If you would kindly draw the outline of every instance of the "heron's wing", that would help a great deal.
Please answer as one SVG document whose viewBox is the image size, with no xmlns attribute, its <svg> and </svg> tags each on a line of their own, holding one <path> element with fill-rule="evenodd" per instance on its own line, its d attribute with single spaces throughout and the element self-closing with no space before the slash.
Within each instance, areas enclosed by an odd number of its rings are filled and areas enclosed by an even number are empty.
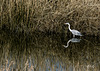
<svg viewBox="0 0 100 71">
<path fill-rule="evenodd" d="M 78 35 L 82 36 L 82 35 L 78 30 L 74 30 L 73 28 L 72 32 L 74 35 Z"/>
</svg>

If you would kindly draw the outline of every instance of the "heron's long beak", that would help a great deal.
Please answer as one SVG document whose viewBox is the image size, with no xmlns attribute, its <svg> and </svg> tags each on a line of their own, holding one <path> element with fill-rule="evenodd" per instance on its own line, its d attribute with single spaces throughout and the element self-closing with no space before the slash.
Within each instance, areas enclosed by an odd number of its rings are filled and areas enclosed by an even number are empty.
<svg viewBox="0 0 100 71">
<path fill-rule="evenodd" d="M 67 24 L 65 23 L 64 23 L 65 25 Z"/>
</svg>

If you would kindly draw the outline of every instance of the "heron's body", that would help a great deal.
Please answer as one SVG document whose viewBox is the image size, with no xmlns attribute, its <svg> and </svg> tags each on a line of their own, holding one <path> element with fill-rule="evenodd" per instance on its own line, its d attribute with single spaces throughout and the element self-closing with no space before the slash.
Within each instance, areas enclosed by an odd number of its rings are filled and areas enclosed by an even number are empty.
<svg viewBox="0 0 100 71">
<path fill-rule="evenodd" d="M 76 34 L 77 37 L 78 36 L 82 36 L 82 34 L 78 31 L 73 29 L 72 31 L 71 29 L 71 31 L 73 35 L 74 38 Z"/>
<path fill-rule="evenodd" d="M 76 36 L 81 36 L 83 35 L 77 30 L 73 30 L 75 29 L 72 30 L 70 27 L 70 24 L 68 23 L 64 23 L 69 25 L 68 26 L 68 27 L 71 32 L 73 35 L 74 38 L 76 34 Z"/>
</svg>

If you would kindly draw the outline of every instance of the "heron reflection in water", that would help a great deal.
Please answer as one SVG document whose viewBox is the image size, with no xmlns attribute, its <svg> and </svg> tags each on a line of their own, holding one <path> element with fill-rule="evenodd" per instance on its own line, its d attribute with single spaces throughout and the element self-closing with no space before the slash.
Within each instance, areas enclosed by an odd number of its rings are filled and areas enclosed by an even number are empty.
<svg viewBox="0 0 100 71">
<path fill-rule="evenodd" d="M 80 42 L 81 39 L 75 38 L 73 38 L 68 41 L 66 46 L 64 45 L 63 45 L 66 49 L 68 47 L 70 42 L 71 42 L 75 43 Z"/>
</svg>

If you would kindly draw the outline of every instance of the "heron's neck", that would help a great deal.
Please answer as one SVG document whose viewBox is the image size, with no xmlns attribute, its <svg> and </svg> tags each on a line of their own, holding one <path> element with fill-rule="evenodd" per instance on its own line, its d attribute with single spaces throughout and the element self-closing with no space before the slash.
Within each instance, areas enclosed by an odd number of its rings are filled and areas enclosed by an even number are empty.
<svg viewBox="0 0 100 71">
<path fill-rule="evenodd" d="M 70 24 L 68 24 L 68 27 L 71 32 Z"/>
</svg>

